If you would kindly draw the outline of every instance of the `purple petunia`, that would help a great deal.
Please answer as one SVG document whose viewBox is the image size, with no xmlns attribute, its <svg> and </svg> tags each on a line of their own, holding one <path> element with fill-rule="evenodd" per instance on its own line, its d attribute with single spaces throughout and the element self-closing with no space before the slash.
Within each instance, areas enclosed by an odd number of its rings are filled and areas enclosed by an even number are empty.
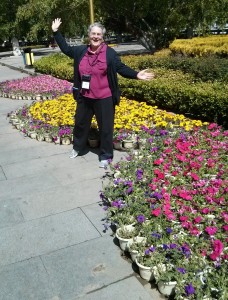
<svg viewBox="0 0 228 300">
<path fill-rule="evenodd" d="M 165 250 L 169 249 L 169 246 L 167 244 L 163 244 L 163 249 Z"/>
<path fill-rule="evenodd" d="M 156 152 L 159 148 L 158 147 L 154 147 L 150 149 L 150 152 Z"/>
<path fill-rule="evenodd" d="M 128 193 L 128 195 L 132 193 L 133 191 L 133 187 L 129 187 L 126 192 L 127 195 Z"/>
<path fill-rule="evenodd" d="M 166 227 L 166 232 L 169 234 L 171 234 L 173 230 L 169 227 L 167 229 Z"/>
<path fill-rule="evenodd" d="M 160 130 L 160 135 L 163 136 L 167 135 L 168 133 L 168 131 L 166 130 L 162 130 L 164 129 Z"/>
<path fill-rule="evenodd" d="M 185 290 L 186 296 L 189 296 L 195 293 L 195 290 L 193 286 L 192 287 L 192 283 L 188 284 L 186 287 L 185 285 Z"/>
<path fill-rule="evenodd" d="M 183 268 L 179 267 L 178 269 L 177 267 L 177 271 L 183 274 L 187 273 L 186 272 L 185 268 Z"/>
<path fill-rule="evenodd" d="M 150 250 L 148 249 L 146 249 L 144 253 L 146 254 L 144 255 L 150 255 Z"/>
<path fill-rule="evenodd" d="M 178 247 L 177 246 L 175 243 L 171 243 L 170 245 L 170 249 L 174 249 Z"/>
<path fill-rule="evenodd" d="M 151 235 L 156 238 L 160 239 L 161 238 L 161 234 L 155 232 L 154 231 Z"/>
<path fill-rule="evenodd" d="M 152 194 L 152 197 L 158 199 L 159 200 L 163 197 L 161 193 L 155 192 Z"/>
<path fill-rule="evenodd" d="M 146 219 L 144 215 L 138 215 L 137 218 L 138 223 L 141 223 L 145 222 Z"/>
<path fill-rule="evenodd" d="M 156 247 L 152 246 L 148 249 L 152 252 L 154 252 L 156 249 Z"/>
<path fill-rule="evenodd" d="M 143 178 L 143 170 L 142 169 L 138 169 L 136 172 L 137 179 L 140 180 Z"/>
</svg>

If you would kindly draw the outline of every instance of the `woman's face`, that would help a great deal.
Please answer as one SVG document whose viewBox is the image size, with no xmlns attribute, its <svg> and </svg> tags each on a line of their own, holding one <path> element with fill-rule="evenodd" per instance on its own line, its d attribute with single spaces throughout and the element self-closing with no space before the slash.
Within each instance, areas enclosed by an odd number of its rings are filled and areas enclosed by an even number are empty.
<svg viewBox="0 0 228 300">
<path fill-rule="evenodd" d="M 94 28 L 93 26 L 89 34 L 89 38 L 91 47 L 91 49 L 95 51 L 95 50 L 99 48 L 99 47 L 103 41 L 103 36 L 102 29 L 96 26 Z"/>
</svg>

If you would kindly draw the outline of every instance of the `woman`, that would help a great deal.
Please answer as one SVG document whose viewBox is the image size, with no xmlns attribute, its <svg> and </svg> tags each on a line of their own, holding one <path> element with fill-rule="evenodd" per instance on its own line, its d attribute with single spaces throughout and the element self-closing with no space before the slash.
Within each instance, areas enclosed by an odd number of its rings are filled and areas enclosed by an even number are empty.
<svg viewBox="0 0 228 300">
<path fill-rule="evenodd" d="M 113 133 L 114 121 L 115 105 L 119 103 L 120 99 L 120 92 L 118 86 L 117 73 L 126 78 L 134 79 L 149 80 L 154 77 L 154 73 L 149 73 L 145 70 L 138 72 L 123 64 L 115 51 L 106 45 L 104 41 L 105 28 L 99 23 L 95 23 L 89 26 L 88 33 L 89 41 L 89 45 L 69 46 L 58 30 L 62 20 L 58 18 L 52 22 L 52 28 L 55 40 L 63 53 L 74 59 L 74 85 L 73 89 L 74 97 L 77 102 L 77 107 L 75 117 L 75 124 L 73 132 L 73 149 L 69 158 L 76 158 L 82 151 L 85 148 L 90 128 L 93 115 L 95 115 L 98 125 L 100 136 L 100 150 L 99 159 L 100 163 L 99 167 L 106 168 L 108 164 L 108 160 L 113 158 Z"/>
</svg>

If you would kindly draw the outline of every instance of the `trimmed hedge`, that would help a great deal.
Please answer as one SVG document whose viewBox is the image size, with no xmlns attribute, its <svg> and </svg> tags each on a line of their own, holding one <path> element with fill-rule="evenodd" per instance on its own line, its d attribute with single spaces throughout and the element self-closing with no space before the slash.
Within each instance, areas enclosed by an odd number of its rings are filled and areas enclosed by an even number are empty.
<svg viewBox="0 0 228 300">
<path fill-rule="evenodd" d="M 50 55 L 42 58 L 34 62 L 34 65 L 35 71 L 44 74 L 48 74 L 58 78 L 67 80 L 71 82 L 73 81 L 73 60 L 68 57 L 67 56 L 60 53 Z"/>
<path fill-rule="evenodd" d="M 174 112 L 183 114 L 189 117 L 196 118 L 200 118 L 202 121 L 217 122 L 225 127 L 228 126 L 227 120 L 228 104 L 228 89 L 227 85 L 220 83 L 216 83 L 212 84 L 200 82 L 189 81 L 189 78 L 179 80 L 180 77 L 175 76 L 176 72 L 170 72 L 168 77 L 160 76 L 149 82 L 136 81 L 120 78 L 119 83 L 123 95 L 129 98 L 145 101 L 153 105 L 157 105 L 159 108 Z M 156 69 L 154 73 L 158 73 Z"/>
<path fill-rule="evenodd" d="M 138 57 L 131 56 L 123 57 L 122 61 L 133 68 L 139 70 L 147 68 L 155 68 L 160 67 L 168 69 L 177 70 L 181 70 L 185 73 L 188 73 L 194 75 L 196 81 L 217 81 L 228 82 L 228 59 L 220 59 L 212 56 L 207 58 L 192 58 L 176 56 L 171 56 L 163 57 L 148 55 L 143 56 L 136 56 Z"/>
<path fill-rule="evenodd" d="M 177 39 L 172 42 L 169 47 L 173 54 L 180 54 L 186 56 L 198 57 L 216 55 L 214 56 L 223 57 L 228 57 L 228 36 L 226 35 L 209 35 L 211 36 L 203 37 L 197 37 L 190 39 Z"/>
</svg>

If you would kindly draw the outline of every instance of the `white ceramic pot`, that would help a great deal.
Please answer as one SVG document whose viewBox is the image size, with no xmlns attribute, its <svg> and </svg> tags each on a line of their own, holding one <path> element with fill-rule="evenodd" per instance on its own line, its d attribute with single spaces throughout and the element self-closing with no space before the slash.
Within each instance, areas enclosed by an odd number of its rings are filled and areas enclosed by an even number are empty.
<svg viewBox="0 0 228 300">
<path fill-rule="evenodd" d="M 137 237 L 133 238 L 133 240 L 128 243 L 128 247 L 135 243 L 141 243 L 146 242 L 146 238 L 145 237 L 135 236 Z M 138 251 L 137 250 L 133 250 L 132 248 L 132 250 L 129 248 L 129 253 L 130 253 L 132 261 L 135 262 L 138 255 Z"/>
<path fill-rule="evenodd" d="M 122 142 L 120 141 L 117 141 L 113 142 L 113 145 L 114 149 L 118 150 L 122 150 L 123 149 L 122 146 Z"/>
<path fill-rule="evenodd" d="M 60 137 L 59 136 L 55 137 L 57 136 L 53 137 L 53 140 L 55 144 L 60 144 Z"/>
<path fill-rule="evenodd" d="M 41 142 L 42 141 L 44 141 L 44 136 L 39 134 L 38 134 L 36 138 L 37 138 L 37 140 Z"/>
<path fill-rule="evenodd" d="M 166 265 L 161 263 L 156 266 L 153 266 L 152 269 L 155 279 L 157 279 L 160 275 L 160 274 L 165 272 L 166 270 Z"/>
<path fill-rule="evenodd" d="M 133 238 L 122 238 L 120 235 L 120 231 L 123 229 L 128 230 L 130 232 L 134 230 L 134 226 L 132 225 L 126 225 L 122 227 L 119 227 L 116 231 L 116 237 L 117 237 L 119 241 L 120 247 L 123 251 L 128 251 L 129 249 L 129 243 L 132 243 L 133 242 Z"/>
<path fill-rule="evenodd" d="M 132 140 L 123 140 L 123 147 L 126 149 L 133 149 L 134 147 L 134 141 Z"/>
<path fill-rule="evenodd" d="M 36 139 L 37 135 L 38 134 L 34 131 L 35 132 L 30 132 L 29 135 L 32 139 Z"/>
<path fill-rule="evenodd" d="M 139 273 L 141 277 L 142 278 L 148 281 L 149 283 L 149 281 L 153 281 L 154 279 L 154 275 L 151 267 L 149 267 L 142 265 L 137 261 L 137 256 L 135 260 L 135 261 L 139 269 Z"/>
<path fill-rule="evenodd" d="M 177 283 L 176 281 L 164 282 L 166 281 L 160 281 L 156 284 L 158 285 L 158 290 L 159 288 L 160 293 L 166 296 L 168 296 L 173 295 L 175 291 L 175 287 Z"/>
<path fill-rule="evenodd" d="M 61 141 L 62 145 L 70 145 L 71 143 L 71 142 L 70 138 L 64 137 L 66 138 L 62 138 Z"/>
<path fill-rule="evenodd" d="M 133 250 L 129 251 L 129 252 L 131 256 L 132 261 L 135 262 L 136 262 L 137 257 L 139 253 L 137 250 Z"/>
<path fill-rule="evenodd" d="M 46 142 L 51 143 L 52 142 L 52 138 L 50 134 L 46 134 L 44 137 Z"/>
<path fill-rule="evenodd" d="M 119 232 L 121 228 L 118 228 L 116 232 L 116 237 L 118 238 L 120 247 L 123 251 L 128 251 L 128 244 L 130 240 L 130 242 L 134 240 L 132 238 L 130 239 L 123 238 L 118 235 L 118 231 Z"/>
</svg>

